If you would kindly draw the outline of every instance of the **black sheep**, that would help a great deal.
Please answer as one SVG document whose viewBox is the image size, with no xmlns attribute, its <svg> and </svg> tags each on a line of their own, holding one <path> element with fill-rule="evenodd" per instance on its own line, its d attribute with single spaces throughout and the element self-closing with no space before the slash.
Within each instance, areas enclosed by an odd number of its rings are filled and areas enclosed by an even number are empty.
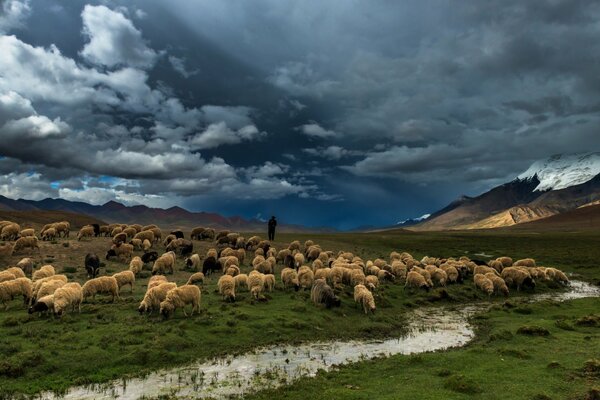
<svg viewBox="0 0 600 400">
<path fill-rule="evenodd" d="M 193 244 L 192 242 L 188 240 L 184 240 L 177 249 L 182 256 L 184 256 L 192 254 L 193 250 Z"/>
<path fill-rule="evenodd" d="M 98 276 L 100 265 L 100 261 L 97 255 L 92 253 L 88 253 L 85 257 L 84 265 L 88 275 L 88 278 L 94 278 Z M 111 251 L 114 253 L 114 250 L 108 250 Z M 107 259 L 109 257 L 107 253 Z"/>
<path fill-rule="evenodd" d="M 113 257 L 117 257 L 117 255 L 114 249 L 111 249 L 107 251 L 106 256 L 106 260 L 108 260 Z"/>
<path fill-rule="evenodd" d="M 204 260 L 203 265 L 202 271 L 205 276 L 209 275 L 212 272 L 216 271 L 220 272 L 222 271 L 222 267 L 218 260 L 213 257 L 209 257 Z"/>
<path fill-rule="evenodd" d="M 290 268 L 295 269 L 295 262 L 294 257 L 288 254 L 285 258 L 284 261 L 284 266 Z"/>
<path fill-rule="evenodd" d="M 173 235 L 178 239 L 183 239 L 184 237 L 184 235 L 182 231 L 180 230 L 176 230 L 169 233 Z"/>
<path fill-rule="evenodd" d="M 93 230 L 94 228 L 94 233 L 95 237 L 101 236 L 100 235 L 100 228 L 99 224 L 95 224 L 97 223 L 93 224 L 92 223 Z"/>
<path fill-rule="evenodd" d="M 50 310 L 50 309 L 46 303 L 40 301 L 36 301 L 33 305 L 29 307 L 28 312 L 30 314 L 32 314 L 36 312 L 42 313 Z"/>
<path fill-rule="evenodd" d="M 141 258 L 144 263 L 146 264 L 150 262 L 156 261 L 158 258 L 158 253 L 155 251 L 151 251 L 153 252 L 148 252 L 143 254 Z"/>
</svg>

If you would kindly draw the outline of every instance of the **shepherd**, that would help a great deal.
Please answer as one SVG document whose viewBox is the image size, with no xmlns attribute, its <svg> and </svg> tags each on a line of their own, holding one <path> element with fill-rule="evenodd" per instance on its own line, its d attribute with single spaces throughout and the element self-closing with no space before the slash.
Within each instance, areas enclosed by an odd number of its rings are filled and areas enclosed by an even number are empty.
<svg viewBox="0 0 600 400">
<path fill-rule="evenodd" d="M 270 220 L 268 222 L 268 235 L 269 241 L 274 241 L 275 234 L 275 230 L 277 225 L 277 222 L 275 216 L 272 216 Z"/>
</svg>

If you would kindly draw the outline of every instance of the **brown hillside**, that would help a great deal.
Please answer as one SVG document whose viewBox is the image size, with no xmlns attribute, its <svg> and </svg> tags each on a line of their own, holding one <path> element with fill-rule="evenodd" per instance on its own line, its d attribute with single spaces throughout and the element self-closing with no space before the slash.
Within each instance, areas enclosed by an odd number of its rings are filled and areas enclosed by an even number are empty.
<svg viewBox="0 0 600 400">
<path fill-rule="evenodd" d="M 85 215 L 63 211 L 43 211 L 39 210 L 21 211 L 10 211 L 0 210 L 0 219 L 13 221 L 20 224 L 22 228 L 42 226 L 49 223 L 61 221 L 70 221 L 72 230 L 77 229 L 85 225 L 95 223 L 104 224 L 104 222 L 96 218 Z"/>
<path fill-rule="evenodd" d="M 592 230 L 600 229 L 600 204 L 586 206 L 549 217 L 526 223 L 514 225 L 504 229 L 515 230 L 548 231 L 569 231 Z"/>
</svg>

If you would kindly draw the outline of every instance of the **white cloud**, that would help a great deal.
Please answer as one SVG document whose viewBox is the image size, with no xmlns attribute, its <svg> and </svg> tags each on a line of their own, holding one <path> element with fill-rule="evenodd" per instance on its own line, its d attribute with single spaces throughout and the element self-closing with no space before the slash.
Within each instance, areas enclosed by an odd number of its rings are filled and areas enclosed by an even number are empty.
<svg viewBox="0 0 600 400">
<path fill-rule="evenodd" d="M 56 138 L 65 137 L 70 130 L 69 126 L 58 118 L 51 120 L 45 116 L 33 115 L 28 117 L 15 120 L 8 121 L 1 129 L 4 134 L 10 136 L 21 136 L 21 138 Z"/>
<path fill-rule="evenodd" d="M 50 184 L 42 178 L 41 173 L 13 173 L 15 172 L 4 175 L 0 175 L 0 195 L 14 199 L 24 198 L 28 199 L 39 200 L 49 197 L 55 197 L 57 194 L 56 190 L 51 188 Z"/>
<path fill-rule="evenodd" d="M 181 74 L 186 79 L 190 77 L 199 73 L 199 69 L 189 70 L 185 67 L 186 59 L 170 55 L 168 59 L 172 66 L 174 70 Z"/>
<path fill-rule="evenodd" d="M 325 129 L 318 124 L 314 122 L 302 125 L 297 128 L 300 132 L 307 136 L 321 138 L 325 139 L 334 138 L 341 136 L 340 134 L 334 131 Z"/>
<path fill-rule="evenodd" d="M 29 16 L 31 9 L 29 0 L 22 1 L 16 0 L 5 0 L 0 2 L 0 34 L 8 32 L 15 28 L 23 27 L 23 20 Z"/>
<path fill-rule="evenodd" d="M 142 68 L 149 68 L 153 66 L 158 56 L 156 52 L 147 46 L 140 32 L 124 14 L 110 9 L 102 5 L 98 6 L 86 5 L 81 15 L 83 22 L 83 32 L 89 39 L 80 54 L 91 63 L 110 67 L 121 66 L 130 66 Z"/>
<path fill-rule="evenodd" d="M 229 128 L 225 122 L 212 123 L 202 132 L 193 136 L 188 142 L 191 147 L 198 150 L 215 148 L 224 145 L 238 144 L 244 141 L 250 141 L 258 139 L 266 135 L 266 133 L 259 131 L 254 125 L 250 125 L 243 127 L 236 131 Z"/>
</svg>

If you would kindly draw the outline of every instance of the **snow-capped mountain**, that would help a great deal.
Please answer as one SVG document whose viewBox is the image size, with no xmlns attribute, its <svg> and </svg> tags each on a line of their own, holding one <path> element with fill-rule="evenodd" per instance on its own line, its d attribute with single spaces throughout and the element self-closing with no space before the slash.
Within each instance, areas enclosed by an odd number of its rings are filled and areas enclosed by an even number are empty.
<svg viewBox="0 0 600 400">
<path fill-rule="evenodd" d="M 425 214 L 421 216 L 416 218 L 411 218 L 400 221 L 396 223 L 396 225 L 400 225 L 415 224 L 424 220 L 425 220 L 431 216 L 431 214 Z"/>
<path fill-rule="evenodd" d="M 522 180 L 531 179 L 536 175 L 540 183 L 533 191 L 558 190 L 581 184 L 589 181 L 600 173 L 600 152 L 577 154 L 555 155 L 546 160 L 534 162 L 528 170 L 518 176 L 518 179 Z"/>
</svg>

